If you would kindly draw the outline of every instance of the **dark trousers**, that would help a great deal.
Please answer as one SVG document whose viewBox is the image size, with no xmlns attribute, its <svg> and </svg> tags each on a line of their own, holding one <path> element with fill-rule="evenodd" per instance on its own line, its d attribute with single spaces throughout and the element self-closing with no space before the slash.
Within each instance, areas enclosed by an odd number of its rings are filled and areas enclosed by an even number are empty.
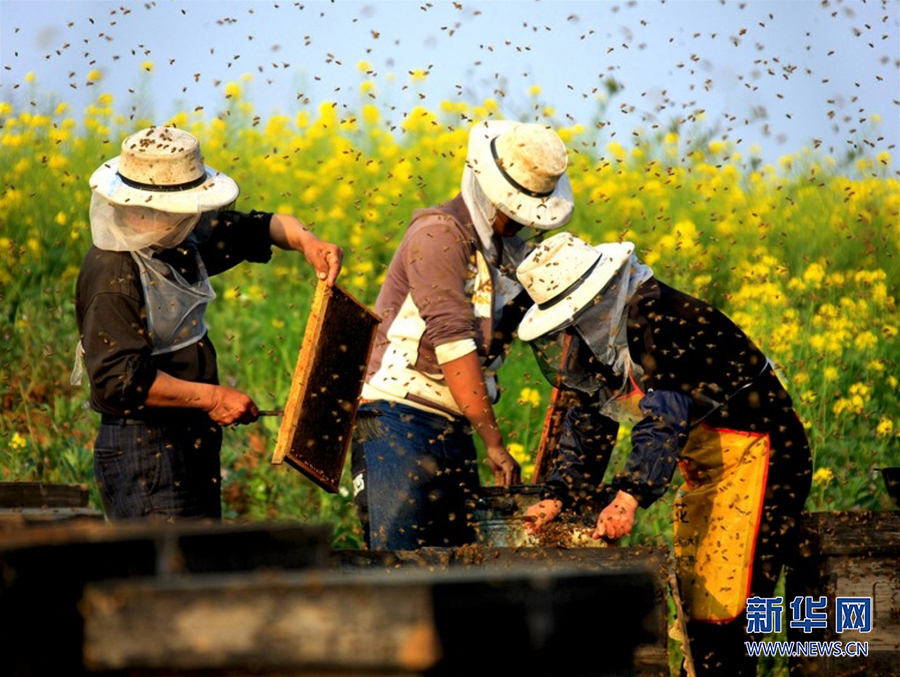
<svg viewBox="0 0 900 677">
<path fill-rule="evenodd" d="M 103 418 L 94 447 L 94 466 L 105 513 L 110 520 L 141 518 L 177 519 L 182 518 L 221 518 L 221 481 L 220 458 L 222 431 L 203 411 L 148 420 Z"/>
<path fill-rule="evenodd" d="M 470 519 L 473 494 L 478 488 L 476 452 L 468 422 L 461 419 L 453 420 L 408 406 L 379 401 L 362 405 L 359 410 L 352 448 L 352 469 L 354 485 L 354 500 L 371 550 L 408 550 L 427 546 L 442 547 L 459 546 L 473 542 L 475 535 Z"/>
</svg>

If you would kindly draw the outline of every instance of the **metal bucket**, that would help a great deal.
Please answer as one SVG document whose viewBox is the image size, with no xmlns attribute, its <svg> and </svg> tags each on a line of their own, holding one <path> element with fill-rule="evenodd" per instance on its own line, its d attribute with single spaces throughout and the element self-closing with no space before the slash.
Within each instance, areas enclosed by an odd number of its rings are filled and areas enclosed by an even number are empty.
<svg viewBox="0 0 900 677">
<path fill-rule="evenodd" d="M 480 490 L 473 512 L 473 519 L 479 545 L 496 547 L 606 547 L 604 540 L 595 540 L 591 538 L 596 520 L 596 516 L 563 514 L 553 522 L 544 526 L 538 534 L 530 535 L 525 530 L 525 511 L 532 505 L 541 500 L 542 487 L 538 485 L 517 485 L 509 487 L 485 487 Z"/>
</svg>

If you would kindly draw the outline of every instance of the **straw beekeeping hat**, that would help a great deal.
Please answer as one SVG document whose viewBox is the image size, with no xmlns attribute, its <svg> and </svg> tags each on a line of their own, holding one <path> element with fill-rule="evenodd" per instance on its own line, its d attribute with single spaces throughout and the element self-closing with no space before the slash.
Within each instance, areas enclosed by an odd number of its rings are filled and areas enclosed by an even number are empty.
<svg viewBox="0 0 900 677">
<path fill-rule="evenodd" d="M 553 236 L 539 244 L 519 266 L 516 272 L 518 279 L 535 303 L 526 314 L 518 329 L 519 339 L 530 341 L 553 330 L 571 320 L 601 292 L 632 255 L 635 246 L 631 242 L 609 243 L 593 246 L 565 231 Z"/>
<path fill-rule="evenodd" d="M 237 184 L 229 177 L 205 165 L 197 138 L 185 131 L 167 127 L 151 127 L 130 135 L 122 142 L 121 155 L 106 162 L 94 172 L 90 179 L 91 188 L 112 203 L 125 206 L 140 206 L 173 213 L 200 213 L 217 209 L 234 202 L 239 192 Z"/>
<path fill-rule="evenodd" d="M 486 196 L 495 206 L 521 224 L 542 230 L 560 227 L 570 220 L 573 209 L 572 189 L 566 172 L 567 156 L 564 143 L 554 131 L 545 125 L 521 123 L 510 121 L 489 121 L 475 125 L 470 131 L 467 164 L 475 174 L 478 182 Z"/>
</svg>

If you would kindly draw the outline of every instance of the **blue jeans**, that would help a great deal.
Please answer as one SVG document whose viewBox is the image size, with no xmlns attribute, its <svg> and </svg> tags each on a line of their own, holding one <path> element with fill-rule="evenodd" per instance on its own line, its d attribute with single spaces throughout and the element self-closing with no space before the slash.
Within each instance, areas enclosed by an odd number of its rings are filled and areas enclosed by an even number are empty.
<svg viewBox="0 0 900 677">
<path fill-rule="evenodd" d="M 153 517 L 167 519 L 190 518 L 221 518 L 221 475 L 219 454 L 221 449 L 222 429 L 203 412 L 179 414 L 141 421 L 122 419 L 112 422 L 106 416 L 100 426 L 94 449 L 94 467 L 106 515 L 111 520 Z"/>
<path fill-rule="evenodd" d="M 477 458 L 469 423 L 463 419 L 450 420 L 406 405 L 379 401 L 360 405 L 351 449 L 355 504 L 366 533 L 366 542 L 372 550 L 408 550 L 423 547 L 443 547 L 458 546 L 473 542 L 476 536 L 470 519 L 473 494 L 478 488 Z"/>
</svg>

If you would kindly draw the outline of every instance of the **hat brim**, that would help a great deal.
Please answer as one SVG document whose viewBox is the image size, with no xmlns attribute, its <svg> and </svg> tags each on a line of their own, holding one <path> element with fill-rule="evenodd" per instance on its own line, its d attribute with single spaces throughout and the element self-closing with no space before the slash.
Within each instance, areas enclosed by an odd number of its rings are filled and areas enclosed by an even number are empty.
<svg viewBox="0 0 900 677">
<path fill-rule="evenodd" d="M 497 120 L 479 124 L 470 131 L 467 159 L 486 197 L 503 212 L 518 223 L 540 230 L 548 230 L 561 227 L 571 220 L 574 207 L 573 191 L 566 172 L 559 178 L 552 194 L 546 197 L 538 198 L 530 196 L 519 191 L 509 183 L 498 168 L 491 151 L 491 141 L 498 136 L 519 123 L 513 121 Z"/>
<path fill-rule="evenodd" d="M 529 308 L 519 326 L 517 333 L 519 338 L 524 341 L 530 341 L 551 332 L 569 322 L 600 293 L 631 256 L 634 250 L 634 245 L 628 241 L 623 243 L 606 243 L 593 247 L 603 257 L 587 279 L 566 296 L 553 305 L 543 310 L 536 304 Z"/>
<path fill-rule="evenodd" d="M 116 157 L 106 162 L 92 174 L 89 183 L 92 189 L 112 203 L 124 206 L 141 206 L 173 213 L 200 213 L 217 209 L 230 204 L 236 200 L 239 194 L 239 187 L 233 179 L 205 165 L 206 180 L 199 186 L 184 191 L 166 191 L 144 190 L 127 185 L 117 171 L 120 157 Z"/>
</svg>

